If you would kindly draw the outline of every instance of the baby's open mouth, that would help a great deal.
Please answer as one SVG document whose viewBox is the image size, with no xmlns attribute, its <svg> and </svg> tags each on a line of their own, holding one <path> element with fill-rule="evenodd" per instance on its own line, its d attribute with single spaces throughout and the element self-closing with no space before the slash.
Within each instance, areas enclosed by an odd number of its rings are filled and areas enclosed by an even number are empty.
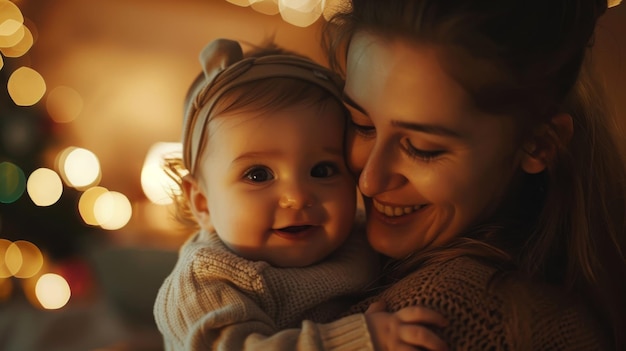
<svg viewBox="0 0 626 351">
<path fill-rule="evenodd" d="M 302 225 L 298 226 L 290 226 L 276 229 L 276 231 L 283 233 L 292 234 L 296 234 L 301 233 L 313 227 L 312 225 Z"/>
</svg>

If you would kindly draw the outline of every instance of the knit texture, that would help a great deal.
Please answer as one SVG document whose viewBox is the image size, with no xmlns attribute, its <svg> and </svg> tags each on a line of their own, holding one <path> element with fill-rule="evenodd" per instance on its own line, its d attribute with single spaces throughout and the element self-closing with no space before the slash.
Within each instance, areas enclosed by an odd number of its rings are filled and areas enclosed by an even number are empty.
<svg viewBox="0 0 626 351">
<path fill-rule="evenodd" d="M 333 333 L 334 328 L 354 330 L 357 334 L 344 336 L 346 344 L 368 345 L 369 335 L 363 318 L 351 317 L 322 326 L 315 323 L 329 322 L 349 306 L 351 294 L 358 294 L 375 277 L 379 265 L 375 253 L 368 247 L 360 226 L 340 249 L 321 263 L 302 268 L 278 268 L 262 261 L 249 261 L 234 254 L 221 242 L 215 233 L 199 232 L 182 246 L 176 265 L 159 290 L 154 307 L 155 320 L 162 335 L 167 350 L 195 350 L 204 349 L 227 350 L 243 350 L 260 349 L 261 345 L 272 349 L 317 350 L 332 350 L 337 341 Z M 280 333 L 282 329 L 302 327 Z"/>
<path fill-rule="evenodd" d="M 349 313 L 363 312 L 373 302 L 381 299 L 385 301 L 390 311 L 395 311 L 404 307 L 417 305 L 431 308 L 442 313 L 449 321 L 449 325 L 438 332 L 453 350 L 544 350 L 548 351 L 569 350 L 604 350 L 604 336 L 586 310 L 577 300 L 556 288 L 515 279 L 509 289 L 490 288 L 490 283 L 497 272 L 496 268 L 468 257 L 459 257 L 442 263 L 433 263 L 421 268 L 392 285 L 377 296 L 367 299 L 352 307 Z M 524 348 L 515 342 L 521 336 L 519 326 L 515 322 L 520 313 L 530 316 L 531 324 L 521 326 L 528 329 L 524 339 Z M 517 313 L 512 313 L 507 299 L 515 299 L 525 295 L 524 304 Z"/>
</svg>

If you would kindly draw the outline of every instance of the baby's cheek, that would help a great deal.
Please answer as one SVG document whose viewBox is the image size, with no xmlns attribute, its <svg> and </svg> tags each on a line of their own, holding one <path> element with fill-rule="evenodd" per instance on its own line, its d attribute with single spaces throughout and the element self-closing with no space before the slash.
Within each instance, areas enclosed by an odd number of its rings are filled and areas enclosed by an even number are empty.
<svg viewBox="0 0 626 351">
<path fill-rule="evenodd" d="M 349 168 L 356 181 L 356 179 L 362 170 L 368 158 L 371 151 L 371 146 L 361 140 L 352 133 L 348 135 L 346 142 L 346 149 L 347 157 L 346 161 Z"/>
</svg>

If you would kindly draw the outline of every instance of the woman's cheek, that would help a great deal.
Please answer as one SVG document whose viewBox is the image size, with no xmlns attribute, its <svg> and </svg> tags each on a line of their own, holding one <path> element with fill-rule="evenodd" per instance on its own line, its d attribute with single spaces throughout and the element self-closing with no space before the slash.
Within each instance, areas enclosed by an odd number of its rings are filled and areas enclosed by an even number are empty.
<svg viewBox="0 0 626 351">
<path fill-rule="evenodd" d="M 413 181 L 420 183 L 419 188 L 424 196 L 431 202 L 440 204 L 452 202 L 462 194 L 468 192 L 467 188 L 464 184 L 466 180 L 463 176 L 463 171 L 458 170 L 454 170 L 444 166 L 433 166 L 430 170 L 419 179 Z"/>
</svg>

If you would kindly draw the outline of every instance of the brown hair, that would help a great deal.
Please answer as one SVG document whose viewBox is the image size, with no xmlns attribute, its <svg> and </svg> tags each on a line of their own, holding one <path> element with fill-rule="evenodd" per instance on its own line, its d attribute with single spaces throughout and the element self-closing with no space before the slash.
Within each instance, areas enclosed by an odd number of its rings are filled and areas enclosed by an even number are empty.
<svg viewBox="0 0 626 351">
<path fill-rule="evenodd" d="M 400 38 L 437 47 L 446 71 L 466 88 L 479 108 L 487 112 L 513 115 L 519 120 L 524 133 L 530 133 L 540 124 L 547 124 L 556 113 L 569 113 L 573 119 L 574 133 L 568 145 L 560 144 L 557 137 L 551 139 L 559 153 L 542 175 L 524 175 L 524 189 L 533 189 L 507 218 L 491 219 L 496 222 L 483 223 L 481 230 L 474 228 L 464 236 L 476 239 L 471 245 L 455 244 L 455 253 L 463 252 L 459 247 L 468 247 L 465 253 L 506 261 L 503 267 L 513 267 L 528 278 L 561 286 L 574 291 L 591 302 L 605 328 L 611 331 L 616 349 L 626 348 L 626 340 L 622 333 L 626 326 L 626 263 L 624 253 L 626 246 L 626 171 L 614 131 L 615 126 L 603 100 L 602 91 L 591 75 L 588 54 L 597 20 L 607 9 L 607 0 L 513 0 L 509 1 L 465 0 L 353 0 L 352 5 L 336 15 L 325 25 L 323 43 L 328 50 L 330 66 L 341 72 L 350 40 L 356 32 L 369 32 L 385 38 Z M 428 259 L 413 258 L 410 270 Z M 495 246 L 488 251 L 483 244 Z M 526 223 L 520 231 L 519 223 Z"/>
</svg>

